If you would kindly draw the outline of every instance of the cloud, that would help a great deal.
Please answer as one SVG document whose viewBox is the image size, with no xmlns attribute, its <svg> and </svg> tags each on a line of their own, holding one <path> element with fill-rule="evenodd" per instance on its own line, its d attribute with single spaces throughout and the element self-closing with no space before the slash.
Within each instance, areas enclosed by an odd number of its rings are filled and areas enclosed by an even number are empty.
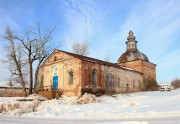
<svg viewBox="0 0 180 124">
<path fill-rule="evenodd" d="M 4 60 L 5 60 L 5 58 L 2 53 L 3 53 L 3 48 L 0 47 L 0 54 L 1 52 L 0 59 L 0 82 L 6 81 L 10 75 L 10 73 L 8 69 L 6 64 L 3 62 L 1 61 Z"/>
<path fill-rule="evenodd" d="M 168 71 L 168 70 L 173 68 L 180 67 L 180 63 L 178 62 L 180 62 L 180 58 L 179 53 L 180 55 L 180 50 L 178 49 L 179 50 L 175 50 L 166 54 L 166 55 L 159 58 L 157 62 L 161 64 L 158 65 L 158 68 L 162 71 Z"/>
<path fill-rule="evenodd" d="M 161 77 L 157 79 L 164 82 L 167 82 L 167 78 L 169 82 L 169 80 L 172 75 L 169 75 L 169 71 L 167 71 L 173 68 L 179 67 L 180 65 L 178 62 L 180 61 L 180 57 L 178 57 L 180 53 L 180 50 L 174 46 L 174 48 L 170 48 L 172 44 L 178 44 L 176 39 L 179 39 L 180 23 L 180 14 L 179 16 L 180 11 L 179 7 L 180 1 L 164 1 L 156 0 L 154 1 L 150 1 L 143 3 L 139 4 L 136 6 L 134 6 L 133 11 L 130 12 L 129 16 L 121 28 L 120 35 L 124 37 L 129 30 L 133 30 L 136 37 L 137 37 L 139 50 L 144 52 L 149 57 L 151 62 L 153 62 L 157 64 L 157 74 L 162 76 Z M 177 74 L 180 71 L 176 70 L 175 70 Z"/>
<path fill-rule="evenodd" d="M 0 28 L 1 26 L 0 31 L 1 36 L 3 34 L 6 27 L 9 26 L 13 28 L 14 29 L 15 29 L 19 30 L 20 28 L 16 21 L 9 15 L 4 11 L 5 10 L 0 9 Z M 3 54 L 4 52 L 3 47 L 3 43 L 1 39 L 0 42 L 0 54 L 1 52 L 0 59 L 0 70 L 1 68 L 0 73 L 0 82 L 5 81 L 7 80 L 10 75 L 10 73 L 8 69 L 6 64 L 1 61 L 5 59 L 5 56 Z"/>
<path fill-rule="evenodd" d="M 8 79 L 9 76 L 10 78 L 10 73 L 8 69 L 4 63 L 0 62 L 0 70 L 1 68 L 0 75 L 0 82 L 7 81 Z"/>
<path fill-rule="evenodd" d="M 139 44 L 138 45 L 144 51 L 148 52 L 150 56 L 154 56 L 154 58 L 156 58 L 163 54 L 168 48 L 171 43 L 175 41 L 172 38 L 174 34 L 175 36 L 177 32 L 180 28 L 180 16 L 177 16 L 180 11 L 178 8 L 178 1 L 165 1 L 167 2 L 156 0 L 158 1 L 150 1 L 145 3 L 140 4 L 135 7 L 124 24 L 123 25 L 120 33 L 123 37 L 125 35 L 123 34 L 129 30 L 133 30 L 134 31 L 136 36 L 137 36 L 137 40 L 139 40 Z M 148 49 L 145 48 L 148 47 Z M 143 8 L 142 5 L 142 4 L 143 4 Z"/>
<path fill-rule="evenodd" d="M 72 43 L 72 42 L 79 41 L 84 41 L 91 40 L 92 38 L 96 33 L 99 27 L 101 26 L 100 22 L 102 13 L 101 12 L 97 5 L 94 1 L 85 1 L 75 0 L 77 1 L 72 0 L 68 0 L 66 1 L 61 2 L 61 3 L 59 6 L 59 10 L 65 20 L 65 27 L 64 25 L 65 30 L 63 34 L 63 42 L 66 42 L 67 46 L 67 48 L 69 51 Z"/>
<path fill-rule="evenodd" d="M 1 35 L 3 33 L 5 28 L 8 26 L 12 27 L 14 29 L 20 29 L 20 27 L 14 19 L 4 11 L 5 10 L 0 9 L 0 27 L 1 25 L 0 31 Z"/>
<path fill-rule="evenodd" d="M 115 1 L 111 2 L 104 0 L 59 0 L 58 4 L 53 1 L 47 6 L 45 4 L 45 8 L 35 9 L 37 4 L 30 2 L 25 6 L 23 1 L 20 6 L 13 5 L 8 3 L 6 9 L 1 3 L 5 3 L 0 1 L 1 7 L 0 10 L 0 33 L 3 32 L 5 27 L 9 25 L 10 26 L 17 30 L 23 28 L 37 18 L 38 19 L 43 20 L 44 24 L 53 23 L 57 24 L 59 29 L 55 39 L 59 40 L 63 42 L 63 48 L 68 51 L 71 51 L 71 44 L 76 41 L 83 41 L 87 40 L 90 45 L 90 56 L 95 58 L 102 59 L 109 54 L 112 62 L 117 62 L 118 57 L 127 49 L 125 44 L 126 40 L 129 30 L 133 31 L 137 41 L 138 41 L 138 49 L 144 53 L 148 56 L 151 62 L 157 64 L 157 72 L 159 80 L 165 80 L 164 76 L 167 77 L 168 71 L 178 67 L 179 65 L 178 63 L 180 60 L 178 56 L 180 54 L 179 47 L 180 43 L 178 42 L 180 38 L 179 31 L 180 33 L 180 8 L 179 10 L 180 0 L 155 0 L 147 1 L 143 0 L 139 1 Z M 15 12 L 11 15 L 9 10 L 13 8 Z M 6 70 L 1 64 L 0 68 L 4 68 L 3 72 Z M 34 10 L 39 10 L 36 14 Z M 177 69 L 176 74 L 180 73 Z M 20 16 L 18 15 L 25 15 L 25 17 Z M 163 77 L 161 73 L 161 72 L 163 70 Z M 59 23 L 56 23 L 58 19 Z M 21 11 L 27 9 L 23 12 Z M 22 21 L 20 20 L 25 19 Z M 1 48 L 1 42 L 0 45 Z"/>
</svg>

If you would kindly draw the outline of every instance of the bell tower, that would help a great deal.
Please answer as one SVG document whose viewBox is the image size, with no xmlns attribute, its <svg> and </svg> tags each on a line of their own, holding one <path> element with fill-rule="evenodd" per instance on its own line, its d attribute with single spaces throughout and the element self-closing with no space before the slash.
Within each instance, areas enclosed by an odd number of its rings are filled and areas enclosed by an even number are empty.
<svg viewBox="0 0 180 124">
<path fill-rule="evenodd" d="M 156 64 L 151 63 L 146 55 L 138 50 L 137 45 L 136 37 L 135 37 L 133 32 L 131 31 L 129 31 L 126 43 L 127 49 L 119 58 L 118 61 L 118 65 L 128 67 L 134 69 L 134 70 L 142 73 L 144 78 L 145 79 L 149 79 L 147 78 L 151 79 L 149 78 L 156 80 Z"/>
<path fill-rule="evenodd" d="M 135 40 L 136 38 L 133 34 L 132 30 L 131 32 L 130 30 L 129 35 L 127 38 L 126 45 L 127 43 L 127 51 L 138 51 L 137 46 L 137 41 Z"/>
</svg>

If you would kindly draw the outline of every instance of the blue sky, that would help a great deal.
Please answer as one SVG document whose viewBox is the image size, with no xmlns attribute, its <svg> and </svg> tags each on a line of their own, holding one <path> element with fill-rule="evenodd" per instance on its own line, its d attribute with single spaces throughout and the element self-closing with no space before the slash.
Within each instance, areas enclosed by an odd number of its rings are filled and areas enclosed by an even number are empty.
<svg viewBox="0 0 180 124">
<path fill-rule="evenodd" d="M 62 42 L 60 49 L 67 51 L 71 51 L 71 44 L 76 41 L 88 41 L 90 45 L 90 52 L 89 56 L 100 59 L 104 59 L 105 56 L 110 55 L 110 61 L 115 63 L 119 57 L 126 49 L 125 43 L 127 39 L 128 33 L 131 29 L 133 31 L 137 41 L 138 41 L 138 49 L 147 55 L 151 62 L 157 64 L 157 79 L 158 83 L 166 83 L 180 76 L 180 8 L 179 10 L 180 0 L 0 0 L 0 34 L 2 34 L 6 26 L 11 26 L 14 30 L 21 31 L 39 22 L 43 27 L 52 26 L 56 26 L 56 30 L 54 33 L 54 42 Z M 5 64 L 0 63 L 0 81 L 8 80 L 8 70 Z M 3 53 L 2 42 L 0 40 L 0 53 Z M 4 59 L 3 54 L 0 54 L 0 60 Z"/>
</svg>

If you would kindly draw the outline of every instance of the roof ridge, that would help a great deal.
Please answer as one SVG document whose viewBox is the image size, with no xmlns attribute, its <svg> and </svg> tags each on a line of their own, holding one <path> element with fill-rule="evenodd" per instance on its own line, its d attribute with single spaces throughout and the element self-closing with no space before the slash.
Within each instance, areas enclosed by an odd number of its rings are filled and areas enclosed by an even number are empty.
<svg viewBox="0 0 180 124">
<path fill-rule="evenodd" d="M 125 67 L 127 66 L 118 65 L 115 63 L 113 63 L 101 60 L 90 57 L 85 56 L 73 53 L 61 50 L 58 50 L 57 48 L 57 50 L 65 53 L 71 55 L 76 58 L 87 61 L 87 60 L 94 61 L 94 62 L 102 64 L 111 66 L 123 69 L 136 72 L 143 74 L 140 72 L 136 71 L 131 68 Z"/>
<path fill-rule="evenodd" d="M 90 59 L 95 60 L 96 62 L 96 60 L 107 63 L 112 64 L 116 64 L 114 63 L 113 63 L 106 61 L 94 58 L 87 56 L 77 54 L 65 51 L 61 50 L 57 50 L 71 55 L 73 55 L 79 58 Z"/>
</svg>

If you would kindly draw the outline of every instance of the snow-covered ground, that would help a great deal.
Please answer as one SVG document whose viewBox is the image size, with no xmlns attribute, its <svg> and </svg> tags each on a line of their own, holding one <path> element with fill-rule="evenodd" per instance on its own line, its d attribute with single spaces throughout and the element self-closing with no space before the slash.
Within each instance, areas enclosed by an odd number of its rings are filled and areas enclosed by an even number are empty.
<svg viewBox="0 0 180 124">
<path fill-rule="evenodd" d="M 93 120 L 118 119 L 133 119 L 138 118 L 142 119 L 161 118 L 161 119 L 176 118 L 176 121 L 180 122 L 180 89 L 169 92 L 162 92 L 158 91 L 150 92 L 141 92 L 129 94 L 123 94 L 125 95 L 118 94 L 116 98 L 109 96 L 102 96 L 98 99 L 96 103 L 84 104 L 79 104 L 72 102 L 67 102 L 67 100 L 72 101 L 77 99 L 74 97 L 64 97 L 63 99 L 57 100 L 56 99 L 43 101 L 32 101 L 24 102 L 14 101 L 17 99 L 23 99 L 15 97 L 17 98 L 0 97 L 0 109 L 2 108 L 2 104 L 20 104 L 20 107 L 17 107 L 18 110 L 14 109 L 10 112 L 6 113 L 0 113 L 0 118 L 4 116 L 20 116 L 25 118 L 30 117 L 56 119 L 66 119 Z M 20 109 L 21 106 L 25 106 L 26 109 L 31 106 L 35 106 L 35 108 L 29 108 L 29 111 L 25 112 L 25 109 Z M 72 104 L 66 104 L 68 103 L 74 103 Z M 32 96 L 29 98 L 33 98 Z"/>
<path fill-rule="evenodd" d="M 86 120 L 82 119 L 78 120 L 65 119 L 49 118 L 41 118 L 23 117 L 14 117 L 0 116 L 0 124 L 180 124 L 179 118 L 175 117 L 161 118 L 160 117 L 154 118 L 148 117 L 150 118 L 131 118 L 123 119 L 125 118 L 113 119 L 96 119 Z"/>
</svg>

